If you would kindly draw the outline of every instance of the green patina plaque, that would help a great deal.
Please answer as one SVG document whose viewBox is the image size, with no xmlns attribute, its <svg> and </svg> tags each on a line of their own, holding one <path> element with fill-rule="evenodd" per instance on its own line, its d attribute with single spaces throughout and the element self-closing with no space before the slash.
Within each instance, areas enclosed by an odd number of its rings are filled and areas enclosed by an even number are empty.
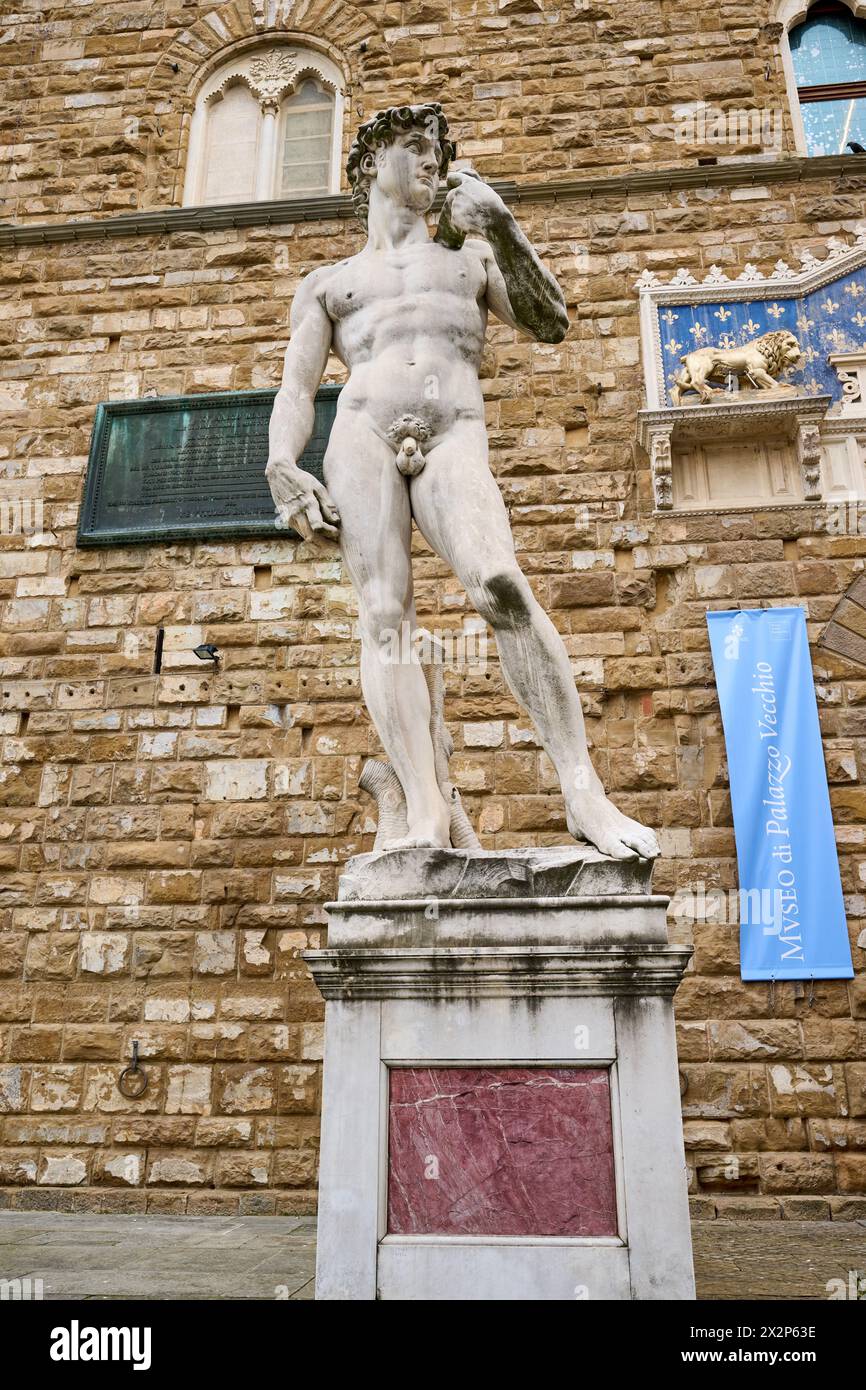
<svg viewBox="0 0 866 1390">
<path fill-rule="evenodd" d="M 130 544 L 165 540 L 230 539 L 234 537 L 294 535 L 276 528 L 274 507 L 265 476 L 268 448 L 268 428 L 275 390 L 256 390 L 102 403 L 97 407 L 78 531 L 79 546 Z M 340 386 L 324 386 L 316 394 L 314 431 L 299 464 L 320 479 Z"/>
</svg>

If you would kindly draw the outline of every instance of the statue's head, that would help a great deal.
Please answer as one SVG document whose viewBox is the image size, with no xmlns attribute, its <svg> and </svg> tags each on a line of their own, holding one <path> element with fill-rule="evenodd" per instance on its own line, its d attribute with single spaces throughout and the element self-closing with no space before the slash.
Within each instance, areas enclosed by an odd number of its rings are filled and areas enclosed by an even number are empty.
<svg viewBox="0 0 866 1390">
<path fill-rule="evenodd" d="M 455 147 L 448 139 L 447 121 L 438 102 L 389 108 L 380 112 L 361 126 L 350 150 L 347 167 L 356 216 L 366 226 L 371 184 L 375 180 L 386 196 L 423 214 L 433 203 L 439 184 L 455 154 Z"/>
<path fill-rule="evenodd" d="M 787 371 L 798 370 L 805 366 L 806 359 L 800 348 L 798 341 L 790 330 L 772 330 L 757 340 L 767 363 L 767 370 L 773 376 Z"/>
</svg>

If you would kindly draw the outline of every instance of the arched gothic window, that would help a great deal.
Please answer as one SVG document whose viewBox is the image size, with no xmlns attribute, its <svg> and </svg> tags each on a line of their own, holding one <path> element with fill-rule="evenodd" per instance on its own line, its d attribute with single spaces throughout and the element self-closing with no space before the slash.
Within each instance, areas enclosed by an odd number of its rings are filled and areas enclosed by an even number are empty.
<svg viewBox="0 0 866 1390">
<path fill-rule="evenodd" d="M 806 19 L 790 30 L 789 43 L 806 153 L 810 155 L 846 154 L 854 145 L 866 150 L 866 21 L 856 17 L 848 7 L 834 0 L 819 0 L 808 9 Z"/>
<path fill-rule="evenodd" d="M 184 205 L 212 205 L 322 195 L 339 191 L 343 100 L 341 76 L 335 64 L 318 52 L 288 45 L 254 49 L 222 65 L 206 79 L 198 94 L 191 125 Z"/>
<path fill-rule="evenodd" d="M 306 78 L 294 94 L 283 103 L 280 141 L 279 196 L 289 197 L 328 189 L 333 142 L 334 110 L 333 95 L 320 87 L 312 78 Z"/>
</svg>

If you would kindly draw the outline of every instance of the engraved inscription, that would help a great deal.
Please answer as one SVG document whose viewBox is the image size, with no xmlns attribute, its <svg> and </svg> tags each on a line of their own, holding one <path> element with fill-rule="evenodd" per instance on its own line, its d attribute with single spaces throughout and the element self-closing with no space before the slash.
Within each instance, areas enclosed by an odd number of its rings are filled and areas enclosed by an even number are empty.
<svg viewBox="0 0 866 1390">
<path fill-rule="evenodd" d="M 264 474 L 268 456 L 268 427 L 274 394 L 273 390 L 107 403 L 99 408 L 93 437 L 78 538 L 81 545 L 130 543 L 160 539 L 217 538 L 238 535 L 287 535 L 275 529 L 273 504 Z M 314 432 L 300 463 L 320 479 L 339 387 L 323 387 L 317 395 Z"/>
<path fill-rule="evenodd" d="M 229 506 L 256 513 L 262 509 L 264 501 L 263 484 L 268 445 L 268 422 L 261 412 L 239 411 L 231 422 L 206 415 L 189 423 L 181 419 L 173 420 L 162 438 L 155 441 L 144 455 L 131 461 L 129 467 L 132 489 L 146 505 L 172 504 L 179 515 L 194 518 L 222 516 Z"/>
</svg>

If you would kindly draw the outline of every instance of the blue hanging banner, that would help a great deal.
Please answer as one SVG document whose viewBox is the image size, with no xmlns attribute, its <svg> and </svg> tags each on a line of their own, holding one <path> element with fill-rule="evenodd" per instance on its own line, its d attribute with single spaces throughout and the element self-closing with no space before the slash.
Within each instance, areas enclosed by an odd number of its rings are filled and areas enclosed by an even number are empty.
<svg viewBox="0 0 866 1390">
<path fill-rule="evenodd" d="M 744 980 L 853 978 L 853 970 L 803 609 L 796 607 L 706 613 L 726 744 L 740 884 L 741 975 Z"/>
</svg>

